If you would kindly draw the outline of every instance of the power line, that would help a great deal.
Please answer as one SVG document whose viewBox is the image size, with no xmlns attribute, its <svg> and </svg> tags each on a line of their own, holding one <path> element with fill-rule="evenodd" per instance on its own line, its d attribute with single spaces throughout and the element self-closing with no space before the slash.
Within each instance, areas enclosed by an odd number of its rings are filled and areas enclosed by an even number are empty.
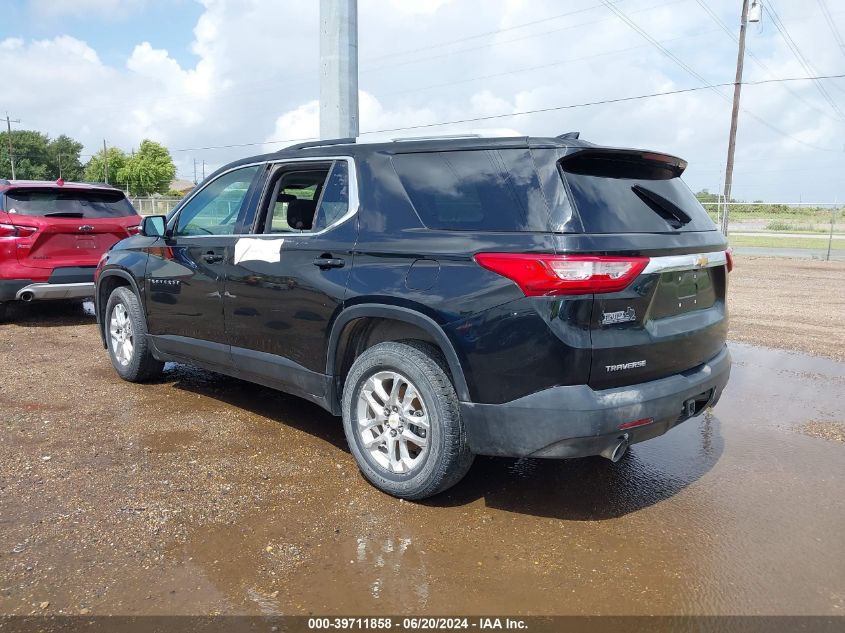
<svg viewBox="0 0 845 633">
<path fill-rule="evenodd" d="M 731 99 L 718 90 L 718 85 L 711 85 L 707 80 L 670 51 L 663 46 L 643 29 L 629 18 L 626 14 L 606 0 L 602 0 L 606 7 L 613 12 L 631 28 L 654 46 L 663 54 L 669 58 L 689 74 L 703 82 L 705 87 L 709 88 L 722 99 L 730 103 Z M 782 130 L 745 108 L 740 108 L 741 111 L 771 130 L 794 141 L 809 147 L 825 151 L 836 151 L 813 145 L 795 137 Z M 736 81 L 726 85 L 735 86 L 742 84 Z"/>
<path fill-rule="evenodd" d="M 786 27 L 782 22 L 775 8 L 768 3 L 762 6 L 769 16 L 795 58 L 804 69 L 808 76 L 812 76 L 815 72 L 812 66 L 789 33 Z M 815 85 L 822 96 L 841 119 L 845 120 L 845 114 L 820 82 L 816 81 Z"/>
<path fill-rule="evenodd" d="M 845 44 L 836 24 L 833 19 L 826 2 L 826 0 L 818 0 L 818 3 L 826 21 L 827 21 L 832 33 L 844 56 L 845 54 Z"/>
<path fill-rule="evenodd" d="M 735 81 L 717 84 L 708 84 L 700 86 L 628 97 L 614 98 L 582 103 L 528 110 L 505 114 L 468 118 L 445 122 L 363 132 L 362 134 L 380 133 L 411 130 L 453 124 L 475 122 L 524 115 L 584 107 L 633 101 L 662 96 L 672 95 L 724 87 L 735 86 Z M 807 77 L 799 77 L 797 78 L 785 78 L 742 82 L 742 85 L 758 85 L 781 82 L 800 81 L 811 79 Z M 840 150 L 815 146 L 790 136 L 794 140 L 819 150 L 840 153 Z M 844 78 L 845 74 L 818 76 L 817 79 Z"/>
<path fill-rule="evenodd" d="M 571 63 L 624 53 L 639 49 L 647 46 L 647 44 L 633 46 L 594 54 L 565 59 L 534 66 L 520 68 L 486 75 L 464 78 L 459 80 L 430 85 L 412 89 L 389 92 L 380 94 L 386 96 L 413 93 L 432 89 L 452 86 L 470 82 L 491 79 L 516 74 L 520 74 L 554 67 Z M 683 39 L 687 41 L 692 37 L 700 37 L 714 33 L 716 29 L 699 32 L 692 36 L 685 35 L 660 40 L 664 43 Z"/>
<path fill-rule="evenodd" d="M 515 25 L 507 27 L 479 33 L 464 37 L 412 49 L 408 49 L 401 51 L 396 51 L 368 58 L 364 60 L 366 62 L 397 57 L 433 49 L 439 49 L 454 44 L 499 34 L 539 24 L 544 24 L 565 17 L 594 10 L 602 7 L 601 3 L 587 7 Z M 616 3 L 622 0 L 615 0 Z"/>
<path fill-rule="evenodd" d="M 492 115 L 459 119 L 448 121 L 393 128 L 363 131 L 361 135 L 403 131 L 483 121 L 562 110 L 635 101 L 651 98 L 687 93 L 724 87 L 733 86 L 735 82 L 727 82 L 651 93 L 640 95 L 607 99 L 528 110 Z M 173 152 L 186 151 L 199 151 L 268 145 L 315 140 L 315 136 L 305 138 L 294 138 L 224 145 L 174 149 Z M 759 85 L 786 82 L 805 81 L 813 79 L 834 79 L 845 78 L 845 73 L 830 75 L 821 75 L 813 77 L 778 78 L 741 82 L 745 85 Z M 840 150 L 815 146 L 804 142 L 799 139 L 793 139 L 819 150 L 841 154 Z"/>
<path fill-rule="evenodd" d="M 737 36 L 733 32 L 708 5 L 705 0 L 696 0 L 697 3 L 710 17 L 728 36 L 735 44 L 739 43 Z M 797 99 L 801 101 L 816 112 L 834 121 L 841 122 L 840 118 L 831 116 L 828 112 L 819 108 L 814 104 L 806 99 L 797 92 L 793 90 L 786 84 L 783 84 L 786 90 Z M 775 77 L 776 75 L 765 62 L 756 55 L 750 49 L 746 48 L 746 54 L 756 65 L 764 70 L 769 77 Z"/>
<path fill-rule="evenodd" d="M 454 51 L 373 67 L 366 67 L 361 70 L 362 73 L 377 71 L 399 67 L 435 59 L 450 58 L 456 55 L 483 49 L 497 45 L 508 44 L 533 38 L 554 34 L 563 31 L 586 26 L 606 21 L 609 17 L 602 17 L 593 20 L 572 24 L 554 29 L 526 35 L 502 41 L 488 43 L 474 47 L 461 49 Z M 631 13 L 640 13 L 682 2 L 688 0 L 669 0 L 669 1 L 637 9 Z"/>
</svg>

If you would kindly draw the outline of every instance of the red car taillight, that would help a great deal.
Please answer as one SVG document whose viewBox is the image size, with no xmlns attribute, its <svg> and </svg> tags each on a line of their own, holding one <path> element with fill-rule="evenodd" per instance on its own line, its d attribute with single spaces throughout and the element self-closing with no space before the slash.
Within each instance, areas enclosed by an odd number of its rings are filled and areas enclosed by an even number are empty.
<svg viewBox="0 0 845 633">
<path fill-rule="evenodd" d="M 728 248 L 725 253 L 726 253 L 726 269 L 729 274 L 733 270 L 733 248 Z"/>
<path fill-rule="evenodd" d="M 473 257 L 479 265 L 514 281 L 527 296 L 558 295 L 570 295 L 614 292 L 623 290 L 644 270 L 649 261 L 648 257 L 639 257 L 544 255 L 508 253 L 479 253 Z"/>
<path fill-rule="evenodd" d="M 126 228 L 128 234 L 131 236 L 139 234 L 141 229 L 141 225 L 133 225 L 135 226 L 130 226 Z"/>
<path fill-rule="evenodd" d="M 0 224 L 0 237 L 6 237 L 25 238 L 33 235 L 38 231 L 37 227 L 4 224 Z"/>
</svg>

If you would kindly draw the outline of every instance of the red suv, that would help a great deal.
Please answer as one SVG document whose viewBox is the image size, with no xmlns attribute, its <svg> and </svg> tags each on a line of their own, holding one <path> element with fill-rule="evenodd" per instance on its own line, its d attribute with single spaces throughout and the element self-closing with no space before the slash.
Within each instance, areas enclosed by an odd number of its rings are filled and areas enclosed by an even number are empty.
<svg viewBox="0 0 845 633">
<path fill-rule="evenodd" d="M 35 300 L 82 298 L 94 295 L 94 272 L 101 256 L 118 241 L 138 232 L 141 219 L 122 191 L 106 184 L 12 180 L 0 180 L 0 319 L 4 316 L 7 303 L 16 300 L 27 302 Z"/>
</svg>

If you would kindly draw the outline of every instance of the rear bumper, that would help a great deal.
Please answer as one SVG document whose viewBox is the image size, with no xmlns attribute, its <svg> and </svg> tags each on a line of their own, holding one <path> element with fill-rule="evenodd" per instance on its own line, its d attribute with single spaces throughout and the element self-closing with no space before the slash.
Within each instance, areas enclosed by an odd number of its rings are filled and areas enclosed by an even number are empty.
<svg viewBox="0 0 845 633">
<path fill-rule="evenodd" d="M 689 371 L 649 382 L 614 389 L 594 390 L 586 385 L 553 387 L 503 404 L 461 403 L 462 416 L 466 426 L 470 448 L 477 454 L 522 457 L 526 456 L 560 458 L 580 457 L 599 454 L 626 436 L 629 444 L 637 443 L 663 434 L 673 427 L 716 403 L 729 379 L 731 363 L 730 355 L 726 345 L 720 353 L 705 363 Z M 619 425 L 648 418 L 655 420 L 648 425 L 619 431 Z"/>
<path fill-rule="evenodd" d="M 39 300 L 53 300 L 93 297 L 95 287 L 93 282 L 56 284 L 52 283 L 34 283 L 30 280 L 2 280 L 0 284 L 0 302 L 16 300 L 30 301 Z"/>
<path fill-rule="evenodd" d="M 51 269 L 27 269 L 26 276 L 21 275 L 21 270 L 5 271 L 11 277 L 21 277 L 0 279 L 0 302 L 20 300 L 31 295 L 31 300 L 67 299 L 90 297 L 94 295 L 94 275 L 96 268 L 91 266 L 80 266 L 78 267 L 58 267 Z"/>
<path fill-rule="evenodd" d="M 63 284 L 41 283 L 31 284 L 19 290 L 16 294 L 16 299 L 27 301 L 36 300 L 55 300 L 94 297 L 95 285 L 92 281 L 86 283 L 71 283 Z"/>
</svg>

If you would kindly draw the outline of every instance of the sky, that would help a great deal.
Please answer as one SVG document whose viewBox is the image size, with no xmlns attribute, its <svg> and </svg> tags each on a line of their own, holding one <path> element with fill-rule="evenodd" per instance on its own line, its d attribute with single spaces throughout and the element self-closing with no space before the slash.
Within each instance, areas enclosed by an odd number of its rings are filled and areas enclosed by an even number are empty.
<svg viewBox="0 0 845 633">
<path fill-rule="evenodd" d="M 690 161 L 685 178 L 692 189 L 722 190 L 733 86 L 706 88 L 734 81 L 740 0 L 359 0 L 359 79 L 361 140 L 467 132 L 552 136 L 574 130 L 593 143 L 666 151 Z M 53 136 L 65 133 L 83 142 L 88 155 L 104 143 L 129 151 L 147 137 L 169 146 L 181 178 L 193 180 L 194 160 L 208 172 L 232 159 L 280 149 L 294 140 L 318 136 L 319 1 L 311 0 L 0 0 L 0 116 L 8 111 L 17 129 L 36 129 Z M 734 175 L 733 197 L 743 200 L 845 202 L 845 78 L 811 81 L 777 82 L 743 86 Z M 747 29 L 746 82 L 845 73 L 845 6 L 841 0 L 764 0 L 763 19 Z M 584 106 L 589 103 L 701 87 L 705 89 L 641 99 Z M 441 126 L 433 124 L 485 117 L 493 118 Z"/>
</svg>

